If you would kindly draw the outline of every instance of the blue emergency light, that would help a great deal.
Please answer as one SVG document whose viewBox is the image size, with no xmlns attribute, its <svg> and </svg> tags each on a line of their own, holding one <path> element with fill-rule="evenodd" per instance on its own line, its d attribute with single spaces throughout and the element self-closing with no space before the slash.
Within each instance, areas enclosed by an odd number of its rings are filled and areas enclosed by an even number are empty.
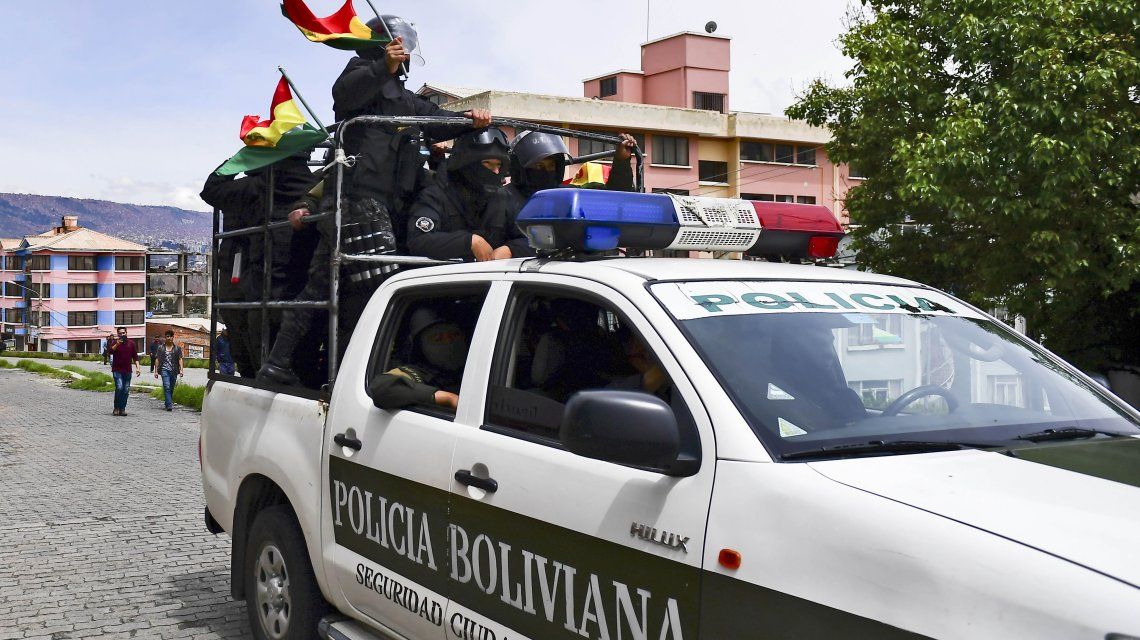
<svg viewBox="0 0 1140 640">
<path fill-rule="evenodd" d="M 771 257 L 776 247 L 780 257 L 831 257 L 844 231 L 827 208 L 821 206 L 758 202 L 728 198 L 697 197 L 584 189 L 551 189 L 535 193 L 519 213 L 517 223 L 535 249 L 541 251 L 601 252 L 621 247 L 644 250 L 721 251 L 747 252 Z M 762 207 L 774 204 L 794 208 L 790 213 L 781 209 L 770 211 Z"/>
</svg>

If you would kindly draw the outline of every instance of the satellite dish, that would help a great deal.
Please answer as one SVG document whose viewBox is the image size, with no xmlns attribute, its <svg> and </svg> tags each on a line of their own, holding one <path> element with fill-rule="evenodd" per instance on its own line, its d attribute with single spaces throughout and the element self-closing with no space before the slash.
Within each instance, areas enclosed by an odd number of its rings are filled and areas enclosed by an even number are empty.
<svg viewBox="0 0 1140 640">
<path fill-rule="evenodd" d="M 705 26 L 705 31 L 710 34 L 714 33 L 719 25 L 714 21 L 708 21 Z"/>
</svg>

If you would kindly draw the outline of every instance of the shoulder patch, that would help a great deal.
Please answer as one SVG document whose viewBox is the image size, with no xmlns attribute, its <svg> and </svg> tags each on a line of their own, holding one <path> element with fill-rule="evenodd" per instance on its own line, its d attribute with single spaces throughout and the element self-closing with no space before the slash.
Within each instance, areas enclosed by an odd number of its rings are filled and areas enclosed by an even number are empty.
<svg viewBox="0 0 1140 640">
<path fill-rule="evenodd" d="M 435 226 L 435 222 L 430 218 L 424 216 L 419 218 L 414 222 L 417 229 L 424 233 L 428 233 L 434 230 Z"/>
</svg>

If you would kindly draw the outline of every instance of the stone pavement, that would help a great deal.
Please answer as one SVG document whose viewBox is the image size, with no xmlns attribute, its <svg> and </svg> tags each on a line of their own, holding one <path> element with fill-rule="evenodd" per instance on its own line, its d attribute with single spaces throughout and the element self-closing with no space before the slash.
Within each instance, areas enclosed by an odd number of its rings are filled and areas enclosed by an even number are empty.
<svg viewBox="0 0 1140 640">
<path fill-rule="evenodd" d="M 54 380 L 18 370 L 0 370 L 0 640 L 25 639 L 60 640 L 68 638 L 179 638 L 202 639 L 245 638 L 248 634 L 244 605 L 228 598 L 229 539 L 205 531 L 197 451 L 198 413 L 178 407 L 171 413 L 164 412 L 160 401 L 132 393 L 126 417 L 111 417 L 111 394 L 70 390 Z"/>
<path fill-rule="evenodd" d="M 82 360 L 63 360 L 15 357 L 0 354 L 0 357 L 7 359 L 12 363 L 22 359 L 27 359 L 60 369 L 65 365 L 72 365 L 89 370 L 99 371 L 111 375 L 110 367 L 101 363 Z M 205 386 L 208 381 L 207 370 L 198 368 L 186 368 L 184 377 L 178 382 L 198 386 Z M 132 386 L 142 385 L 151 386 L 161 386 L 161 380 L 156 380 L 145 365 L 142 369 L 142 376 L 133 376 L 132 381 Z"/>
</svg>

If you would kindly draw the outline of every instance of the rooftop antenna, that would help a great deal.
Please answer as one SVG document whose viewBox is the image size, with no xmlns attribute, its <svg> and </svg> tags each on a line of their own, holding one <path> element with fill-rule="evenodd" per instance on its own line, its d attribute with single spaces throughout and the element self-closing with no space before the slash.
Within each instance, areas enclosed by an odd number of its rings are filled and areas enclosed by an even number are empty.
<svg viewBox="0 0 1140 640">
<path fill-rule="evenodd" d="M 648 42 L 649 40 L 650 26 L 649 28 L 650 12 L 650 8 L 651 0 L 647 0 L 646 21 L 646 36 L 645 41 Z"/>
</svg>

